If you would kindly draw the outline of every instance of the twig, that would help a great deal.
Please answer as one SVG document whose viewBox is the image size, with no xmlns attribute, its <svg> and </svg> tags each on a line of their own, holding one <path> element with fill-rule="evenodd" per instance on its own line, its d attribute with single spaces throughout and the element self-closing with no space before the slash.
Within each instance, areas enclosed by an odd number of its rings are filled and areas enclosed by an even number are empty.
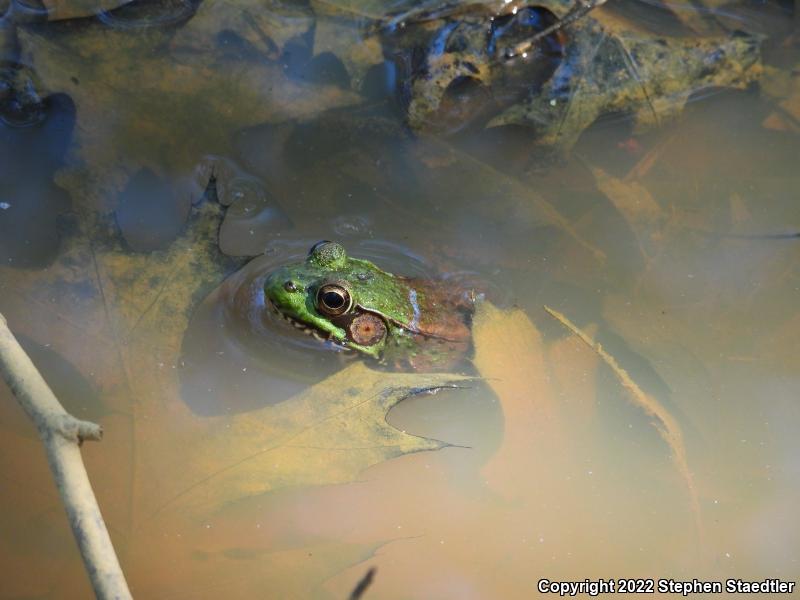
<svg viewBox="0 0 800 600">
<path fill-rule="evenodd" d="M 0 373 L 22 407 L 36 426 L 45 448 L 49 464 L 87 571 L 96 595 L 101 600 L 123 600 L 132 598 L 115 553 L 81 457 L 79 446 L 84 440 L 99 441 L 102 437 L 102 428 L 97 424 L 77 419 L 66 412 L 7 326 L 5 318 L 0 313 Z"/>
<path fill-rule="evenodd" d="M 575 5 L 560 19 L 550 26 L 540 31 L 528 39 L 518 44 L 506 52 L 504 58 L 509 59 L 526 53 L 536 42 L 545 37 L 568 26 L 584 16 L 594 9 L 605 4 L 608 0 L 577 0 Z"/>
<path fill-rule="evenodd" d="M 608 353 L 601 345 L 580 329 L 565 316 L 561 313 L 547 306 L 543 306 L 546 311 L 596 352 L 600 357 L 612 370 L 618 378 L 624 388 L 628 391 L 633 402 L 656 420 L 655 427 L 670 449 L 675 467 L 684 481 L 688 492 L 698 534 L 702 540 L 703 530 L 698 498 L 692 475 L 689 469 L 681 430 L 679 424 L 658 400 L 644 392 L 633 380 L 626 370 L 621 367 L 613 356 Z"/>
</svg>

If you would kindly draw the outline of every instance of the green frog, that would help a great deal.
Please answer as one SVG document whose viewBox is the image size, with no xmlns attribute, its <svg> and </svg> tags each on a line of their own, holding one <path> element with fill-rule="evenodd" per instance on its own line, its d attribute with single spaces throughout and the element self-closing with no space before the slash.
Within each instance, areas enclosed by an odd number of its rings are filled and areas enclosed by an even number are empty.
<svg viewBox="0 0 800 600">
<path fill-rule="evenodd" d="M 470 325 L 476 297 L 475 291 L 441 280 L 429 280 L 399 276 L 384 271 L 368 260 L 349 257 L 342 245 L 329 241 L 322 241 L 314 245 L 304 261 L 283 266 L 270 274 L 264 283 L 265 299 L 275 312 L 294 326 L 317 338 L 376 359 L 387 365 L 422 370 L 441 370 L 450 369 L 464 359 L 471 347 Z"/>
</svg>

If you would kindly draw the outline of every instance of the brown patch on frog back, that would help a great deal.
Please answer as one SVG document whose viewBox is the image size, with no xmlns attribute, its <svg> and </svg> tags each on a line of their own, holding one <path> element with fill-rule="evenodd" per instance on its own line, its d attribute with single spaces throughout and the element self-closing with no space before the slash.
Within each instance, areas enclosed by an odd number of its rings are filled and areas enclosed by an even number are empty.
<svg viewBox="0 0 800 600">
<path fill-rule="evenodd" d="M 388 361 L 396 368 L 424 371 L 439 371 L 452 369 L 464 360 L 472 349 L 471 322 L 475 308 L 474 291 L 449 281 L 407 278 L 404 283 L 412 290 L 416 291 L 416 317 L 409 327 L 405 327 L 417 351 L 411 354 L 402 354 Z M 392 350 L 387 348 L 387 355 L 392 356 Z"/>
<path fill-rule="evenodd" d="M 410 329 L 415 333 L 454 342 L 468 342 L 471 338 L 471 321 L 475 308 L 474 291 L 443 280 L 407 279 L 406 284 L 416 292 L 417 309 Z"/>
</svg>

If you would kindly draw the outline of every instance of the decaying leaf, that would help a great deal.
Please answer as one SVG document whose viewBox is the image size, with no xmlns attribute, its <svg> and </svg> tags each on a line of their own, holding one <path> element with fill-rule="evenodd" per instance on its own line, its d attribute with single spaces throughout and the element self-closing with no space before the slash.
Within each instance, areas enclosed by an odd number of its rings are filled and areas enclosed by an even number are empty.
<svg viewBox="0 0 800 600">
<path fill-rule="evenodd" d="M 767 96 L 774 98 L 777 102 L 776 109 L 764 119 L 762 126 L 767 129 L 796 133 L 800 133 L 800 75 L 797 68 L 792 71 L 786 71 L 774 69 L 768 69 L 762 89 Z"/>
<path fill-rule="evenodd" d="M 599 188 L 613 204 L 615 208 L 630 226 L 638 241 L 642 257 L 645 261 L 654 254 L 653 246 L 662 233 L 662 229 L 667 219 L 665 212 L 646 187 L 636 180 L 626 181 L 614 177 L 606 173 L 601 168 L 591 168 L 592 172 Z"/>
<path fill-rule="evenodd" d="M 368 368 L 363 362 L 357 362 L 297 396 L 279 404 L 209 424 L 194 418 L 194 429 L 182 444 L 166 430 L 160 439 L 164 447 L 155 453 L 163 457 L 164 479 L 158 487 L 166 486 L 176 495 L 158 509 L 179 508 L 182 513 L 190 506 L 195 513 L 200 508 L 206 513 L 228 503 L 290 486 L 331 484 L 352 481 L 370 465 L 409 453 L 446 447 L 446 442 L 421 438 L 396 429 L 386 422 L 386 415 L 393 406 L 410 395 L 431 392 L 468 383 L 469 377 L 447 374 L 385 373 Z M 182 429 L 184 434 L 189 423 L 184 423 Z"/>
<path fill-rule="evenodd" d="M 560 410 L 566 415 L 573 427 L 580 429 L 589 426 L 598 415 L 597 405 L 594 399 L 596 392 L 596 378 L 600 363 L 599 357 L 581 341 L 572 336 L 550 343 L 547 348 L 547 361 L 550 366 L 551 385 L 557 391 Z M 592 336 L 596 330 L 597 326 L 590 326 L 585 329 Z"/>
<path fill-rule="evenodd" d="M 663 217 L 663 211 L 651 194 L 642 184 L 636 181 L 624 181 L 609 175 L 599 168 L 591 168 L 597 182 L 598 187 L 609 199 L 629 223 L 637 225 L 652 225 Z"/>
<path fill-rule="evenodd" d="M 357 95 L 335 86 L 315 85 L 287 77 L 282 65 L 273 61 L 250 62 L 237 56 L 228 57 L 215 46 L 205 53 L 179 46 L 169 50 L 169 31 L 149 29 L 134 32 L 107 27 L 97 23 L 75 30 L 54 31 L 21 30 L 19 36 L 25 63 L 33 65 L 46 88 L 40 92 L 64 92 L 70 95 L 77 107 L 76 139 L 71 163 L 88 171 L 91 200 L 103 206 L 113 200 L 130 175 L 145 167 L 158 174 L 168 173 L 175 177 L 187 173 L 207 154 L 224 154 L 229 150 L 230 138 L 236 130 L 261 123 L 308 117 L 332 107 L 349 105 L 359 100 Z M 205 20 L 192 20 L 180 31 L 191 38 L 196 27 L 203 31 Z"/>
<path fill-rule="evenodd" d="M 41 0 L 43 6 L 47 13 L 47 20 L 54 21 L 70 19 L 92 16 L 104 11 L 108 11 L 122 6 L 131 2 L 131 0 Z"/>
<path fill-rule="evenodd" d="M 691 95 L 713 88 L 743 89 L 761 76 L 760 51 L 761 37 L 739 31 L 732 35 L 719 26 L 701 37 L 684 28 L 672 35 L 661 35 L 632 19 L 621 18 L 604 7 L 585 13 L 556 32 L 553 26 L 572 13 L 575 3 L 565 0 L 543 0 L 521 6 L 499 1 L 413 6 L 404 11 L 401 5 L 383 23 L 384 41 L 398 66 L 399 84 L 410 126 L 420 134 L 452 133 L 468 127 L 525 126 L 542 146 L 570 149 L 582 132 L 602 114 L 631 113 L 638 130 L 660 125 L 679 114 Z M 526 50 L 515 51 L 541 35 L 545 35 Z M 658 7 L 664 15 L 672 15 L 670 8 Z"/>
<path fill-rule="evenodd" d="M 566 55 L 555 74 L 529 102 L 515 105 L 491 121 L 489 125 L 528 124 L 536 128 L 541 143 L 569 148 L 576 142 L 581 132 L 602 114 L 614 112 L 631 112 L 638 130 L 663 124 L 678 115 L 691 95 L 701 90 L 716 87 L 743 88 L 760 76 L 759 39 L 753 36 L 738 36 L 702 38 L 657 38 L 632 30 L 602 25 L 590 16 L 573 27 L 571 41 L 567 46 Z"/>
<path fill-rule="evenodd" d="M 388 26 L 400 5 L 320 0 L 306 7 L 274 0 L 266 7 L 252 0 L 234 5 L 216 0 L 202 3 L 176 28 L 144 27 L 131 30 L 97 22 L 19 31 L 23 62 L 34 69 L 43 88 L 38 93 L 67 92 L 77 104 L 77 142 L 71 163 L 84 166 L 90 175 L 92 195 L 111 202 L 130 175 L 145 167 L 158 174 L 183 175 L 206 154 L 226 154 L 234 131 L 257 124 L 307 118 L 329 109 L 357 104 L 369 71 L 389 59 L 399 69 L 387 94 L 402 90 L 409 124 L 422 134 L 457 80 L 477 81 L 482 89 L 490 91 L 491 105 L 478 110 L 490 125 L 524 124 L 541 145 L 568 149 L 600 114 L 617 111 L 632 111 L 639 126 L 659 124 L 680 111 L 690 94 L 707 87 L 743 87 L 760 76 L 758 38 L 745 36 L 692 39 L 660 38 L 608 16 L 590 14 L 569 29 L 569 35 L 560 42 L 566 55 L 548 58 L 553 67 L 530 70 L 499 64 L 487 47 L 484 32 L 491 14 L 509 10 L 502 2 L 488 2 L 477 7 L 454 5 L 423 26 L 431 32 L 470 28 L 470 39 L 480 46 L 436 57 L 437 45 L 420 46 L 410 27 L 426 10 L 416 6 L 390 43 L 368 25 Z M 550 0 L 535 8 L 550 19 L 563 16 L 573 3 L 562 0 Z M 454 113 L 446 117 L 462 127 L 470 118 L 460 113 L 467 104 L 468 94 L 452 104 Z M 403 71 L 402 64 L 413 63 L 422 56 L 427 67 L 419 73 Z M 378 78 L 386 79 L 391 69 Z"/>
<path fill-rule="evenodd" d="M 263 59 L 274 61 L 280 57 L 287 43 L 293 40 L 298 41 L 313 33 L 314 15 L 309 7 L 295 3 L 273 0 L 266 3 L 252 0 L 238 1 L 234 5 L 224 0 L 203 1 L 187 26 L 180 29 L 169 42 L 174 52 L 197 52 L 203 54 L 224 53 L 224 45 L 220 44 L 221 38 L 228 41 L 232 51 L 243 50 L 238 44 L 247 44 L 250 50 L 256 50 Z"/>
<path fill-rule="evenodd" d="M 485 468 L 487 479 L 494 489 L 507 495 L 525 494 L 528 486 L 519 486 L 519 457 L 526 456 L 525 464 L 535 473 L 537 463 L 545 459 L 544 449 L 548 447 L 550 452 L 564 452 L 569 441 L 547 370 L 541 334 L 525 313 L 518 309 L 505 312 L 489 304 L 482 304 L 474 319 L 475 365 L 481 375 L 499 398 L 503 409 L 506 426 L 503 444 Z"/>
</svg>

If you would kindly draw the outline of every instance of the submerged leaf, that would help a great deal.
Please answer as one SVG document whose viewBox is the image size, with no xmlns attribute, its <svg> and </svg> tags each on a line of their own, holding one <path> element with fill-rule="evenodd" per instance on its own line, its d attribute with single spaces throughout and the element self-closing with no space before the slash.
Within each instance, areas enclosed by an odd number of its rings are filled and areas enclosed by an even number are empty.
<svg viewBox="0 0 800 600">
<path fill-rule="evenodd" d="M 216 45 L 201 50 L 181 45 L 169 46 L 170 32 L 157 29 L 129 31 L 92 23 L 79 29 L 47 30 L 21 30 L 19 35 L 24 62 L 34 67 L 47 92 L 67 92 L 77 107 L 76 139 L 71 164 L 87 170 L 91 201 L 102 207 L 111 203 L 130 175 L 145 167 L 157 174 L 181 175 L 189 173 L 204 155 L 229 151 L 232 133 L 246 126 L 312 116 L 332 107 L 347 106 L 360 100 L 356 94 L 332 85 L 317 85 L 289 78 L 280 62 L 243 60 L 238 56 L 228 56 Z M 180 31 L 191 38 L 192 32 L 205 27 L 200 13 Z M 70 189 L 78 201 L 86 200 L 74 189 Z"/>
<path fill-rule="evenodd" d="M 800 76 L 797 65 L 792 71 L 780 71 L 772 68 L 768 72 L 761 90 L 769 97 L 774 98 L 777 102 L 776 109 L 763 120 L 762 126 L 767 129 L 796 133 L 800 133 Z"/>
<path fill-rule="evenodd" d="M 503 311 L 485 302 L 480 306 L 474 319 L 475 367 L 500 399 L 506 425 L 503 444 L 484 470 L 489 483 L 495 490 L 506 495 L 520 495 L 528 492 L 528 486 L 519 486 L 520 457 L 525 457 L 524 463 L 529 473 L 540 473 L 541 463 L 546 460 L 545 448 L 549 448 L 549 452 L 563 452 L 565 443 L 569 443 L 559 411 L 558 400 L 551 385 L 546 363 L 544 346 L 540 332 L 522 310 Z"/>
<path fill-rule="evenodd" d="M 54 21 L 77 18 L 92 16 L 98 13 L 114 9 L 129 3 L 133 0 L 41 0 L 47 15 L 47 20 Z"/>
<path fill-rule="evenodd" d="M 164 508 L 215 510 L 228 503 L 289 486 L 341 483 L 355 480 L 368 466 L 409 453 L 444 448 L 448 443 L 415 436 L 395 428 L 386 422 L 386 414 L 397 403 L 410 396 L 454 387 L 469 381 L 469 377 L 451 374 L 386 373 L 370 369 L 361 362 L 357 362 L 304 392 L 279 404 L 212 423 L 197 419 L 194 424 L 199 429 L 175 452 L 175 440 L 165 434 L 163 452 L 170 455 L 167 478 L 163 481 L 176 495 Z M 178 478 L 174 476 L 181 470 L 180 464 L 186 466 Z"/>
<path fill-rule="evenodd" d="M 655 253 L 653 246 L 663 232 L 662 230 L 667 220 L 667 215 L 646 187 L 636 180 L 629 181 L 616 178 L 597 168 L 591 168 L 592 172 L 599 188 L 613 204 L 615 208 L 628 224 L 637 238 L 642 257 L 645 261 Z"/>
<path fill-rule="evenodd" d="M 573 28 L 565 57 L 553 77 L 527 102 L 516 105 L 491 121 L 490 126 L 524 124 L 535 127 L 541 143 L 568 149 L 575 143 L 582 132 L 600 116 L 607 113 L 624 112 L 632 113 L 638 130 L 660 125 L 679 114 L 692 94 L 714 88 L 744 88 L 761 75 L 759 37 L 744 34 L 703 38 L 656 37 L 629 29 L 605 26 L 588 17 Z"/>
</svg>

